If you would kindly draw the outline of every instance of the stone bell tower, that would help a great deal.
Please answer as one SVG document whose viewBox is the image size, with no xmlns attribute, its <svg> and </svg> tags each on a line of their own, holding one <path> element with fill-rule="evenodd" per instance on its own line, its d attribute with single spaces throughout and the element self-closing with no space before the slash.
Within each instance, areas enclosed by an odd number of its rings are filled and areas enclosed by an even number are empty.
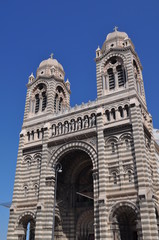
<svg viewBox="0 0 159 240">
<path fill-rule="evenodd" d="M 98 140 L 100 144 L 98 151 L 99 171 L 101 166 L 101 174 L 99 174 L 99 185 L 103 186 L 100 191 L 107 194 L 101 194 L 101 198 L 108 209 L 115 199 L 114 209 L 111 216 L 105 211 L 105 219 L 109 218 L 110 222 L 101 221 L 106 230 L 107 228 L 106 239 L 113 239 L 107 224 L 112 224 L 112 230 L 114 235 L 114 239 L 159 239 L 157 226 L 158 216 L 158 205 L 157 190 L 159 186 L 159 180 L 157 170 L 157 164 L 155 156 L 153 135 L 152 128 L 152 119 L 147 109 L 142 74 L 142 67 L 138 56 L 135 50 L 133 43 L 125 32 L 119 32 L 115 26 L 114 32 L 108 34 L 103 44 L 102 48 L 98 47 L 96 51 L 96 63 L 97 91 L 98 101 L 104 105 L 104 113 L 96 119 L 102 118 L 97 121 L 98 134 Z M 121 225 L 126 223 L 122 217 L 126 219 L 128 215 L 135 219 L 139 223 L 136 227 L 132 220 L 123 231 Z M 127 200 L 133 201 L 138 209 L 138 215 L 133 215 L 133 207 L 128 206 Z M 115 186 L 109 184 L 111 177 Z M 108 170 L 102 176 L 103 168 Z M 131 235 L 128 228 L 132 229 Z M 117 189 L 115 185 L 121 185 Z M 103 207 L 102 217 L 104 213 Z M 150 219 L 147 221 L 144 219 Z"/>
<path fill-rule="evenodd" d="M 25 111 L 25 115 L 24 119 L 36 116 L 40 116 L 46 114 L 56 113 L 62 110 L 69 108 L 70 104 L 70 84 L 68 80 L 65 82 L 64 80 L 65 74 L 64 70 L 62 66 L 57 60 L 52 58 L 53 54 L 52 53 L 50 58 L 41 62 L 37 70 L 36 77 L 35 79 L 32 73 L 29 78 L 27 95 Z"/>
<path fill-rule="evenodd" d="M 125 32 L 119 32 L 115 26 L 114 32 L 108 34 L 101 49 L 97 47 L 96 56 L 97 100 L 83 104 L 70 107 L 70 82 L 64 80 L 65 75 L 63 67 L 56 59 L 50 58 L 41 62 L 37 70 L 36 77 L 31 74 L 29 78 L 23 124 L 20 138 L 12 205 L 10 209 L 10 216 L 7 240 L 34 240 L 50 240 L 54 239 L 67 240 L 159 240 L 159 234 L 159 176 L 157 170 L 157 162 L 153 135 L 152 118 L 147 109 L 142 74 L 142 67 L 132 42 Z M 62 172 L 57 175 L 57 166 L 61 166 Z"/>
</svg>

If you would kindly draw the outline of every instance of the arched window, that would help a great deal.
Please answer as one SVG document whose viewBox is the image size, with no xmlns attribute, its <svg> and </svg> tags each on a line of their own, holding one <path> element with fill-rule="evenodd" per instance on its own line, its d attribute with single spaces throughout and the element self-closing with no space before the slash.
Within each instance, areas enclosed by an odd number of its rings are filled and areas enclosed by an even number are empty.
<svg viewBox="0 0 159 240">
<path fill-rule="evenodd" d="M 115 109 L 113 107 L 111 110 L 112 119 L 115 120 L 116 118 Z"/>
<path fill-rule="evenodd" d="M 38 85 L 35 89 L 33 93 L 34 95 L 34 97 L 32 97 L 32 108 L 31 108 L 35 113 L 42 112 L 46 109 L 47 105 L 47 100 L 46 87 L 45 85 L 41 83 L 41 84 Z M 35 102 L 35 108 L 34 105 L 34 100 Z"/>
<path fill-rule="evenodd" d="M 115 143 L 113 142 L 111 143 L 112 153 L 115 153 Z"/>
<path fill-rule="evenodd" d="M 117 89 L 122 88 L 126 86 L 126 77 L 124 65 L 123 59 L 120 57 L 114 56 L 107 60 L 106 64 L 103 71 L 104 73 L 102 80 L 103 79 L 104 86 L 106 87 L 102 88 L 107 92 L 114 90 L 119 90 Z M 108 88 L 105 86 L 109 86 L 109 88 Z"/>
<path fill-rule="evenodd" d="M 128 174 L 128 178 L 129 182 L 132 182 L 132 171 L 130 170 L 127 171 Z"/>
<path fill-rule="evenodd" d="M 113 177 L 113 183 L 116 184 L 117 184 L 117 173 L 115 172 L 112 173 Z"/>
<path fill-rule="evenodd" d="M 32 140 L 34 140 L 34 131 L 31 131 Z"/>
<path fill-rule="evenodd" d="M 40 104 L 39 94 L 36 94 L 35 97 L 35 102 L 36 100 L 35 105 L 35 112 L 36 114 L 39 110 L 39 102 Z"/>
<path fill-rule="evenodd" d="M 56 92 L 54 100 L 54 111 L 56 112 L 60 111 L 64 109 L 66 105 L 65 102 L 66 97 L 63 89 L 61 86 L 59 86 L 56 88 Z"/>
<path fill-rule="evenodd" d="M 43 92 L 42 95 L 42 111 L 44 111 L 46 107 L 47 103 L 47 99 L 46 92 Z"/>
<path fill-rule="evenodd" d="M 27 136 L 29 142 L 30 140 L 30 132 L 27 132 Z"/>
<path fill-rule="evenodd" d="M 111 67 L 110 69 L 108 69 L 109 83 L 109 90 L 115 89 L 115 79 L 114 75 L 113 70 Z"/>
<path fill-rule="evenodd" d="M 121 106 L 118 108 L 119 114 L 120 112 L 120 116 L 122 119 L 124 115 L 123 114 L 123 108 Z"/>
<path fill-rule="evenodd" d="M 130 116 L 129 115 L 129 109 L 128 105 L 125 105 L 124 108 L 126 112 L 126 117 Z"/>
<path fill-rule="evenodd" d="M 106 117 L 107 121 L 110 121 L 110 114 L 109 110 L 106 110 Z"/>
<path fill-rule="evenodd" d="M 118 82 L 118 86 L 120 87 L 124 86 L 125 82 L 125 75 L 124 70 L 123 70 L 121 65 L 118 65 L 116 69 L 117 70 Z"/>
</svg>

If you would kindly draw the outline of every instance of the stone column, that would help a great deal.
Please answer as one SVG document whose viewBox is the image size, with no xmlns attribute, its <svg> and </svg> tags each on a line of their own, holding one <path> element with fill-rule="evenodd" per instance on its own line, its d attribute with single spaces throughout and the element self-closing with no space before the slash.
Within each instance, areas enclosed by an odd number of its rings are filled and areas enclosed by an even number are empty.
<svg viewBox="0 0 159 240">
<path fill-rule="evenodd" d="M 106 207 L 107 203 L 106 194 L 106 185 L 107 185 L 106 181 L 106 177 L 108 174 L 108 169 L 106 165 L 105 156 L 105 143 L 103 129 L 103 113 L 104 113 L 102 108 L 99 108 L 97 111 L 97 138 L 98 160 L 98 164 L 99 180 L 98 185 L 99 183 L 99 192 L 97 204 L 98 214 L 98 221 L 95 223 L 97 224 L 96 229 L 96 239 L 104 240 L 107 239 L 107 221 L 106 223 L 107 217 L 107 211 Z"/>
<path fill-rule="evenodd" d="M 137 99 L 133 98 L 135 99 L 131 99 L 130 110 L 130 115 L 132 124 L 133 136 L 135 153 L 136 175 L 136 180 L 138 183 L 138 192 L 140 211 L 141 222 L 142 232 L 142 240 L 157 240 L 158 238 L 157 228 L 157 224 L 154 217 L 154 209 L 152 197 L 152 188 L 151 183 L 149 180 L 149 165 L 148 161 L 151 161 L 148 158 L 146 151 L 145 141 L 144 134 L 144 130 L 142 120 L 142 115 L 140 105 Z M 152 230 L 151 228 L 153 228 L 153 232 Z"/>
<path fill-rule="evenodd" d="M 49 126 L 45 124 L 42 142 L 42 153 L 41 166 L 41 170 L 39 188 L 39 197 L 37 207 L 36 223 L 35 236 L 35 240 L 51 240 L 52 234 L 53 213 L 54 189 L 54 186 L 52 186 L 54 173 L 53 169 L 52 168 L 48 175 L 47 173 L 48 171 L 48 166 L 47 166 L 49 154 L 48 156 L 48 150 L 47 143 L 49 135 Z M 51 177 L 49 186 L 46 185 L 46 177 Z"/>
<path fill-rule="evenodd" d="M 24 130 L 22 130 L 20 134 L 19 146 L 17 160 L 16 172 L 14 186 L 13 196 L 12 200 L 12 204 L 10 208 L 10 214 L 8 228 L 7 240 L 18 240 L 18 231 L 17 220 L 19 216 L 20 213 L 16 211 L 16 209 L 18 205 L 19 200 L 21 196 L 21 163 L 23 159 L 23 149 L 25 141 L 25 134 L 26 134 Z"/>
</svg>

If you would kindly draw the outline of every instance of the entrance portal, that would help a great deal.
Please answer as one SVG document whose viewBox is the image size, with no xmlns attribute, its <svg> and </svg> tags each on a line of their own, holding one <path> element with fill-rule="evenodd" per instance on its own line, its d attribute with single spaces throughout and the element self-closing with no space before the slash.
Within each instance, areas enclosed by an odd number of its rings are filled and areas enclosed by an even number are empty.
<svg viewBox="0 0 159 240">
<path fill-rule="evenodd" d="M 114 240 L 119 240 L 117 239 L 124 240 L 138 240 L 137 233 L 136 225 L 137 223 L 137 216 L 135 211 L 129 206 L 121 206 L 115 210 L 113 214 L 113 232 Z"/>
<path fill-rule="evenodd" d="M 57 196 L 56 215 L 60 220 L 61 226 L 58 228 L 60 232 L 58 235 L 59 237 L 56 236 L 56 239 L 73 239 L 84 240 L 88 239 L 92 240 L 94 232 L 93 225 L 93 182 L 92 173 L 93 167 L 92 162 L 88 154 L 83 151 L 79 150 L 73 150 L 62 157 L 59 160 L 62 166 L 62 173 L 58 174 L 57 191 Z"/>
</svg>

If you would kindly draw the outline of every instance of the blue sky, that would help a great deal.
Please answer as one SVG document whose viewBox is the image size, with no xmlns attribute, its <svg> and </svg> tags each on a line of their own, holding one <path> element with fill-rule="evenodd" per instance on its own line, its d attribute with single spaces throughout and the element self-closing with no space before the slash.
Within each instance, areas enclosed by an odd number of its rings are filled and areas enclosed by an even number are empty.
<svg viewBox="0 0 159 240">
<path fill-rule="evenodd" d="M 56 59 L 63 65 L 65 72 L 71 83 L 71 105 L 80 104 L 96 98 L 96 94 L 95 51 L 98 45 L 102 46 L 107 34 L 113 30 L 114 26 L 118 26 L 120 31 L 126 31 L 133 42 L 142 64 L 146 96 L 149 112 L 153 115 L 154 128 L 159 128 L 159 120 L 158 115 L 159 111 L 158 102 L 159 76 L 158 78 L 159 32 L 159 0 L 142 0 L 138 1 L 118 0 L 111 1 L 101 0 L 44 0 L 24 1 L 20 0 L 8 1 L 0 0 L 0 66 L 1 92 L 0 96 L 1 120 L 0 129 L 1 137 L 0 144 L 1 148 L 0 187 L 0 202 L 6 202 L 11 201 L 12 196 L 18 147 L 19 135 L 23 119 L 26 91 L 26 86 L 30 72 L 36 74 L 36 70 L 40 62 L 48 57 L 53 52 Z M 0 207 L 0 240 L 6 240 L 6 236 L 9 214 L 9 210 L 4 208 Z"/>
</svg>

